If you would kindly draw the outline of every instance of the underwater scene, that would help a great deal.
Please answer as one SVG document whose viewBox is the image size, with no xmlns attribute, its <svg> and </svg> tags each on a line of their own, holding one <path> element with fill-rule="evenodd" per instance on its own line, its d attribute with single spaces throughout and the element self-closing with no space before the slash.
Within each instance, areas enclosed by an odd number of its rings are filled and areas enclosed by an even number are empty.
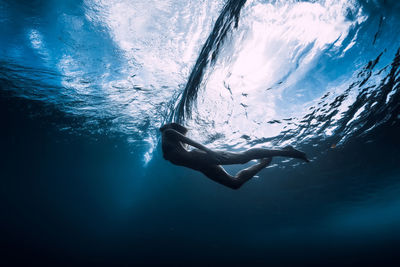
<svg viewBox="0 0 400 267">
<path fill-rule="evenodd" d="M 0 169 L 1 266 L 119 265 L 224 266 L 400 266 L 400 0 L 73 0 L 0 0 Z M 187 137 L 215 150 L 239 152 L 252 148 L 282 148 L 290 146 L 305 152 L 311 162 L 275 156 L 270 164 L 236 191 L 209 179 L 199 171 L 175 165 L 164 159 L 159 128 L 169 122 L 177 122 L 188 128 Z M 232 175 L 255 162 L 223 166 Z"/>
</svg>

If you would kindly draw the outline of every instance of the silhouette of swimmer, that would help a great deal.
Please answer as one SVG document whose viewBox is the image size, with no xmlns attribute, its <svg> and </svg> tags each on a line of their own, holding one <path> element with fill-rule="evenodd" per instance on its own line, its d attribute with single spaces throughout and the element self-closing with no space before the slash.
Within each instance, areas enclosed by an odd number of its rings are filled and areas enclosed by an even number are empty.
<svg viewBox="0 0 400 267">
<path fill-rule="evenodd" d="M 163 125 L 159 130 L 162 134 L 162 145 L 163 157 L 167 160 L 176 165 L 187 167 L 201 172 L 212 180 L 230 188 L 235 189 L 239 189 L 242 185 L 253 177 L 258 172 L 269 165 L 273 157 L 277 156 L 295 158 L 309 162 L 305 153 L 288 146 L 281 149 L 273 149 L 253 148 L 240 153 L 221 151 L 214 151 L 195 141 L 185 136 L 188 129 L 181 125 L 176 123 L 171 123 Z M 241 170 L 234 177 L 227 173 L 221 165 L 243 164 L 258 158 L 258 163 L 248 168 Z M 188 150 L 185 148 L 185 144 L 195 147 L 197 149 Z"/>
</svg>

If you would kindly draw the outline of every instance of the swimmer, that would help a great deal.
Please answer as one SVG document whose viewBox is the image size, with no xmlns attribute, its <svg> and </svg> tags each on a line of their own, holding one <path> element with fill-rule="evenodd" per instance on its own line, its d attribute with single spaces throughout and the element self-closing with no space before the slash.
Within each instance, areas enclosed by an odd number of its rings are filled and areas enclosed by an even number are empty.
<svg viewBox="0 0 400 267">
<path fill-rule="evenodd" d="M 273 157 L 279 156 L 300 159 L 304 161 L 309 162 L 305 153 L 288 146 L 281 149 L 275 149 L 253 148 L 240 153 L 212 150 L 186 136 L 188 129 L 181 125 L 176 123 L 171 123 L 163 125 L 159 130 L 162 134 L 162 149 L 164 158 L 175 165 L 187 167 L 201 172 L 209 178 L 214 181 L 232 189 L 238 189 L 260 171 L 271 163 Z M 244 164 L 257 158 L 258 163 L 240 171 L 234 177 L 227 173 L 221 165 Z M 185 144 L 196 148 L 188 151 Z"/>
</svg>

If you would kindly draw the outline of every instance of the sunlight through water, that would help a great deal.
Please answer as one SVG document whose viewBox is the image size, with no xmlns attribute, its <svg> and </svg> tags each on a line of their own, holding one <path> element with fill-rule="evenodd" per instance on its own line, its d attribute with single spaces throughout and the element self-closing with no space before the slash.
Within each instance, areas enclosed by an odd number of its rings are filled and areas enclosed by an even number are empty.
<svg viewBox="0 0 400 267">
<path fill-rule="evenodd" d="M 398 93 L 396 56 L 399 30 L 395 5 L 392 14 L 384 14 L 384 5 L 377 2 L 331 0 L 309 1 L 178 1 L 116 1 L 86 0 L 82 3 L 73 2 L 56 5 L 50 1 L 46 6 L 28 9 L 21 6 L 21 20 L 31 20 L 25 25 L 18 23 L 19 16 L 11 14 L 16 3 L 7 2 L 1 6 L 0 19 L 3 36 L 9 36 L 12 28 L 15 37 L 7 41 L 3 40 L 0 58 L 3 63 L 2 79 L 14 78 L 8 90 L 20 96 L 53 104 L 66 113 L 86 119 L 80 127 L 60 126 L 64 130 L 77 131 L 81 128 L 95 133 L 104 132 L 111 135 L 124 135 L 129 143 L 146 147 L 143 157 L 145 163 L 149 162 L 158 143 L 158 127 L 174 118 L 185 118 L 181 121 L 190 128 L 190 136 L 214 148 L 227 149 L 242 149 L 252 146 L 312 145 L 314 139 L 328 139 L 339 145 L 360 131 L 370 131 L 380 123 L 372 121 L 368 114 L 379 111 L 383 104 L 386 110 L 394 110 L 392 99 L 396 99 Z"/>
</svg>

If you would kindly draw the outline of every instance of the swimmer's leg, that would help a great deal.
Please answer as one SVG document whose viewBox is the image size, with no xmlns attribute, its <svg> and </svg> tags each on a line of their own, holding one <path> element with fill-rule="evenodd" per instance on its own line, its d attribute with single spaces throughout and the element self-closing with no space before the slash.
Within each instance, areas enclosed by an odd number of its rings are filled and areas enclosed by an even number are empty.
<svg viewBox="0 0 400 267">
<path fill-rule="evenodd" d="M 287 146 L 281 149 L 275 149 L 253 148 L 248 150 L 240 153 L 236 153 L 220 151 L 216 152 L 219 153 L 225 158 L 219 162 L 219 166 L 220 165 L 243 164 L 255 159 L 269 158 L 277 156 L 284 157 L 295 158 L 303 160 L 309 162 L 305 153 L 301 151 L 297 150 L 291 146 Z"/>
<path fill-rule="evenodd" d="M 217 165 L 211 165 L 201 169 L 201 172 L 205 174 L 206 176 L 214 181 L 226 186 L 232 189 L 239 189 L 243 184 L 249 180 L 262 169 L 269 165 L 273 158 L 266 158 L 259 160 L 259 163 L 242 170 L 238 172 L 236 176 L 232 176 L 225 171 L 221 166 Z"/>
<path fill-rule="evenodd" d="M 271 163 L 272 159 L 272 157 L 268 157 L 270 158 L 259 159 L 259 163 L 256 164 L 240 171 L 236 174 L 235 179 L 235 180 L 237 187 L 236 189 L 240 188 L 243 184 L 252 178 L 260 171 Z"/>
</svg>

